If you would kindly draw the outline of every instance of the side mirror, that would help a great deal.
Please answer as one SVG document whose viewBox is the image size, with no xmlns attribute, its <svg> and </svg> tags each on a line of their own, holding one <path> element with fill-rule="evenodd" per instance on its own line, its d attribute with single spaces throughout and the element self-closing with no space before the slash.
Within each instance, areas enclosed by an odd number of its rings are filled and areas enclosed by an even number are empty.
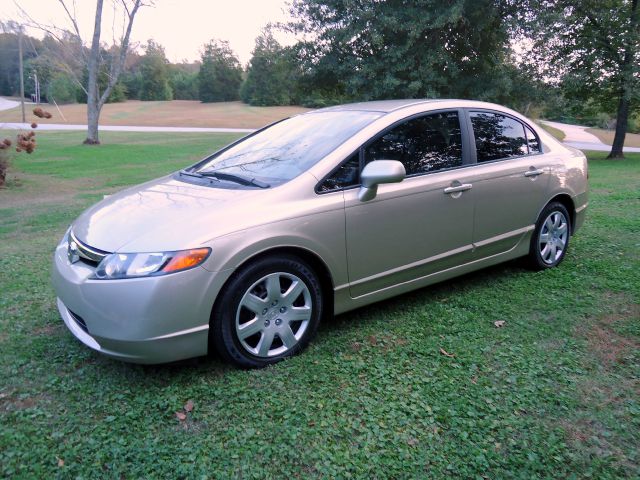
<svg viewBox="0 0 640 480">
<path fill-rule="evenodd" d="M 406 171 L 404 166 L 401 162 L 393 160 L 377 160 L 369 163 L 365 166 L 361 174 L 361 187 L 358 195 L 359 201 L 368 201 L 376 197 L 377 191 L 378 184 L 395 183 L 400 182 L 406 177 Z"/>
</svg>

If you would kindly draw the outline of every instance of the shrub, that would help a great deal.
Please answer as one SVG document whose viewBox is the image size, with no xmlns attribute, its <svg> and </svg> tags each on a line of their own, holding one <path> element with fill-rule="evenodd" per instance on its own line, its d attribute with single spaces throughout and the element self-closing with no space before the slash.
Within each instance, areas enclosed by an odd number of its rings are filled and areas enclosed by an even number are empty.
<svg viewBox="0 0 640 480">
<path fill-rule="evenodd" d="M 51 80 L 47 88 L 46 95 L 48 100 L 53 100 L 60 104 L 74 103 L 76 100 L 76 94 L 77 86 L 70 77 L 64 74 L 56 74 Z"/>
<path fill-rule="evenodd" d="M 614 129 L 616 122 L 608 113 L 600 112 L 596 114 L 593 124 L 594 123 L 596 127 L 604 129 Z"/>
<path fill-rule="evenodd" d="M 638 112 L 629 116 L 627 131 L 630 133 L 636 133 L 636 134 L 640 133 L 640 112 Z"/>
<path fill-rule="evenodd" d="M 2 147 L 0 150 L 0 187 L 3 186 L 6 180 L 6 176 L 9 165 L 9 152 L 7 147 Z"/>
</svg>

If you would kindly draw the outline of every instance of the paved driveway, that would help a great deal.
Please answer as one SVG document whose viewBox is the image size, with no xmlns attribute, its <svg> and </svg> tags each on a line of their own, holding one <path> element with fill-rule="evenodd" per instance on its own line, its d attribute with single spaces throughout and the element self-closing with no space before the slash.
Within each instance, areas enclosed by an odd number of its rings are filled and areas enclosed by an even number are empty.
<svg viewBox="0 0 640 480">
<path fill-rule="evenodd" d="M 590 127 L 567 124 L 548 121 L 542 121 L 540 122 L 565 132 L 565 138 L 562 142 L 568 145 L 582 150 L 611 151 L 611 146 L 604 143 L 596 136 L 586 131 Z M 632 147 L 625 147 L 624 152 L 640 152 L 640 148 Z"/>
<path fill-rule="evenodd" d="M 2 97 L 0 97 L 0 111 L 5 110 L 7 110 L 18 107 L 20 103 L 15 101 L 6 99 Z"/>
</svg>

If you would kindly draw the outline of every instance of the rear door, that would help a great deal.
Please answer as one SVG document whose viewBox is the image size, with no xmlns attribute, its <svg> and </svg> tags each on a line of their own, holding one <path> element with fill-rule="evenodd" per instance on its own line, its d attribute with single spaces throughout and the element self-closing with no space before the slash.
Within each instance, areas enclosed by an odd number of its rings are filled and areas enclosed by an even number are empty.
<svg viewBox="0 0 640 480">
<path fill-rule="evenodd" d="M 469 110 L 467 114 L 473 133 L 474 153 L 477 163 L 474 167 L 473 185 L 475 198 L 475 208 L 473 238 L 476 258 L 482 258 L 507 251 L 515 247 L 534 226 L 539 212 L 546 202 L 551 168 L 551 158 L 542 152 L 541 143 L 533 131 L 520 120 L 500 112 L 480 110 Z"/>
</svg>

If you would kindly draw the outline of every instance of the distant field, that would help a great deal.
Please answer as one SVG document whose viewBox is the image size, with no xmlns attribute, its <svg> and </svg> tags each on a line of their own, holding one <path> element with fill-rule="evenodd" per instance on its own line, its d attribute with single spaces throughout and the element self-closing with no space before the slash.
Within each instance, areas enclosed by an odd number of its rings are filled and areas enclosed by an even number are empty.
<svg viewBox="0 0 640 480">
<path fill-rule="evenodd" d="M 613 142 L 615 131 L 611 130 L 608 130 L 592 128 L 586 131 L 596 136 L 603 142 L 609 145 L 611 145 Z M 635 134 L 627 133 L 625 140 L 625 147 L 640 147 L 640 134 Z"/>
<path fill-rule="evenodd" d="M 239 102 L 202 103 L 198 101 L 174 100 L 176 101 L 129 101 L 121 103 L 107 104 L 103 107 L 100 121 L 102 125 L 156 126 L 197 127 L 258 128 L 280 119 L 306 111 L 306 108 L 294 106 L 262 107 L 255 107 Z M 60 105 L 62 117 L 53 105 L 46 107 L 54 116 L 49 120 L 43 120 L 42 123 L 86 124 L 86 105 L 82 104 Z M 21 122 L 20 108 L 0 112 L 0 122 Z M 36 118 L 31 114 L 32 105 L 28 105 L 28 122 L 32 121 Z"/>
</svg>

